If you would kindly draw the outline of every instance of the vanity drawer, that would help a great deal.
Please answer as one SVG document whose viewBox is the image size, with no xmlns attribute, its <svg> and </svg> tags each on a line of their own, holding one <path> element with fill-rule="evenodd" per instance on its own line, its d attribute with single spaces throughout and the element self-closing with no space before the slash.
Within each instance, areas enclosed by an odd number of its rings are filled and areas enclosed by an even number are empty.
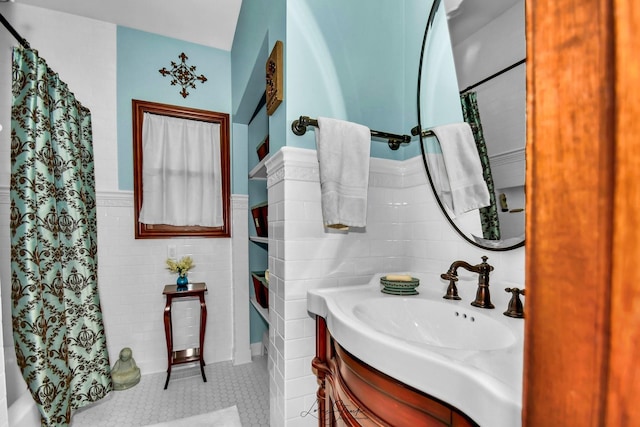
<svg viewBox="0 0 640 427">
<path fill-rule="evenodd" d="M 454 407 L 409 386 L 373 368 L 352 355 L 340 346 L 333 338 L 327 329 L 323 318 L 317 318 L 317 352 L 313 364 L 320 386 L 318 393 L 322 415 L 319 426 L 379 426 L 408 427 L 420 426 L 429 427 L 478 427 L 478 425 Z"/>
<path fill-rule="evenodd" d="M 364 408 L 370 408 L 374 413 L 374 415 L 385 423 L 376 425 L 413 426 L 419 425 L 427 427 L 434 426 L 434 427 L 453 426 L 452 413 L 452 408 L 372 368 L 351 355 L 339 346 L 335 344 L 336 362 L 341 380 L 348 388 L 355 406 L 359 406 L 364 413 Z"/>
</svg>

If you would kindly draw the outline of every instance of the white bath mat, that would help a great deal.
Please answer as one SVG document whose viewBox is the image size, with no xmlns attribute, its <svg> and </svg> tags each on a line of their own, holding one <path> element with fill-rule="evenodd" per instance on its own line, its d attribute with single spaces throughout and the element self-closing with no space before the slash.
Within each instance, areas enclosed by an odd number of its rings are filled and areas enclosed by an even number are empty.
<svg viewBox="0 0 640 427">
<path fill-rule="evenodd" d="M 237 407 L 234 404 L 234 406 L 209 413 L 194 416 L 171 421 L 164 422 L 146 426 L 147 427 L 229 427 L 242 427 Z"/>
</svg>

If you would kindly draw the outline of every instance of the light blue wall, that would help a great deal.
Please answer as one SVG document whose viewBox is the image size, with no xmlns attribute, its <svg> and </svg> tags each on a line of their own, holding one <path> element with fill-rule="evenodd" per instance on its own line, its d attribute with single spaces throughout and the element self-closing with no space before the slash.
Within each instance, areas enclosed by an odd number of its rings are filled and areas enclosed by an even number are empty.
<svg viewBox="0 0 640 427">
<path fill-rule="evenodd" d="M 248 171 L 247 163 L 248 151 L 247 141 L 248 135 L 248 127 L 249 126 L 237 123 L 232 123 L 232 177 L 233 183 L 232 190 L 233 194 L 248 194 L 248 179 L 247 181 Z"/>
<path fill-rule="evenodd" d="M 405 26 L 405 48 L 406 52 L 404 61 L 405 65 L 405 77 L 404 128 L 407 129 L 407 134 L 410 134 L 410 130 L 418 124 L 417 113 L 418 96 L 417 93 L 419 64 L 425 27 L 432 4 L 432 0 L 404 0 Z M 410 145 L 401 148 L 403 155 L 403 159 L 407 159 L 420 155 L 419 138 L 413 137 Z M 433 65 L 429 60 L 427 68 L 431 68 Z M 453 79 L 455 79 L 455 74 L 453 74 Z"/>
<path fill-rule="evenodd" d="M 233 109 L 237 121 L 243 123 L 264 90 L 264 63 L 276 40 L 283 40 L 285 53 L 285 101 L 270 119 L 272 153 L 285 145 L 315 149 L 315 136 L 313 130 L 301 138 L 290 131 L 291 122 L 301 115 L 335 117 L 362 123 L 373 129 L 409 135 L 411 128 L 417 125 L 417 92 L 418 68 L 424 29 L 433 0 L 374 0 L 322 0 L 280 0 L 276 2 L 243 2 L 232 51 Z M 418 139 L 414 137 L 411 144 L 393 152 L 382 142 L 372 142 L 372 157 L 404 159 L 420 154 Z M 436 71 L 439 86 L 442 78 L 455 84 L 452 54 L 443 48 L 446 58 L 428 62 L 428 68 Z M 448 114 L 450 101 L 457 102 L 457 96 L 447 97 L 449 101 L 435 106 L 434 114 Z M 434 30 L 441 33 L 436 43 L 449 40 L 445 21 Z M 433 103 L 442 98 L 437 85 L 428 92 Z M 286 109 L 286 120 L 280 115 Z"/>
<path fill-rule="evenodd" d="M 231 53 L 232 75 L 232 85 L 234 122 L 247 125 L 265 89 L 265 63 L 276 41 L 283 41 L 286 47 L 286 37 L 285 12 L 287 4 L 287 0 L 272 0 L 268 1 L 244 1 L 241 8 Z M 284 145 L 285 137 L 285 118 L 284 113 L 287 97 L 285 91 L 285 100 L 274 114 L 269 117 L 270 141 L 274 152 Z M 285 82 L 286 78 L 286 53 L 285 55 Z M 251 146 L 248 151 L 255 150 Z"/>
<path fill-rule="evenodd" d="M 371 0 L 328 0 L 321 2 L 310 0 L 285 1 L 279 0 L 267 2 L 243 2 L 232 51 L 225 51 L 118 26 L 118 165 L 119 189 L 132 190 L 131 99 L 140 99 L 232 113 L 233 123 L 247 124 L 264 89 L 264 63 L 276 40 L 285 41 L 285 100 L 273 116 L 269 117 L 272 153 L 285 145 L 315 148 L 315 137 L 313 131 L 300 138 L 290 131 L 290 123 L 300 115 L 339 117 L 365 124 L 374 129 L 404 134 L 417 124 L 416 95 L 418 65 L 422 38 L 431 0 L 404 0 L 401 7 L 393 0 L 376 0 L 376 7 L 371 7 Z M 169 85 L 170 78 L 161 75 L 157 70 L 170 64 L 183 50 L 189 58 L 187 62 L 197 66 L 197 73 L 205 75 L 209 80 L 203 84 L 198 82 L 187 98 L 182 98 L 177 87 Z M 245 160 L 255 149 L 241 132 L 232 138 L 232 193 L 247 194 L 246 176 L 250 167 Z M 414 137 L 411 145 L 394 152 L 381 142 L 372 142 L 372 157 L 406 159 L 419 154 L 418 140 Z M 439 96 L 440 86 L 431 88 L 429 111 L 437 116 L 432 121 L 436 124 L 441 121 L 438 115 L 445 114 L 452 107 L 435 100 L 456 98 Z M 429 64 L 439 72 L 438 83 L 452 73 L 452 58 L 446 58 L 448 50 L 443 50 L 445 58 Z M 436 31 L 447 31 L 444 23 Z M 239 128 L 234 124 L 232 133 Z"/>
<path fill-rule="evenodd" d="M 286 0 L 271 0 L 267 1 L 244 1 L 241 8 L 231 53 L 232 82 L 232 105 L 234 128 L 241 128 L 245 130 L 242 135 L 234 135 L 234 143 L 245 147 L 245 159 L 235 161 L 234 166 L 244 178 L 245 185 L 244 192 L 249 195 L 250 205 L 266 200 L 266 185 L 264 181 L 255 181 L 247 182 L 247 173 L 258 163 L 256 148 L 268 132 L 270 139 L 270 152 L 273 153 L 284 145 L 286 128 L 285 119 L 286 92 L 285 99 L 273 116 L 267 116 L 264 108 L 249 126 L 250 121 L 265 90 L 265 63 L 277 39 L 283 41 L 286 47 L 285 32 L 285 16 Z M 254 271 L 267 269 L 267 249 L 250 242 L 249 248 L 250 270 Z M 250 343 L 260 342 L 263 334 L 267 329 L 267 325 L 253 308 L 250 311 Z M 254 223 L 250 220 L 249 233 L 255 235 Z"/>
<path fill-rule="evenodd" d="M 298 0 L 287 2 L 287 77 L 286 84 L 288 125 L 300 115 L 336 117 L 360 123 L 376 130 L 409 135 L 412 128 L 418 124 L 417 111 L 418 68 L 424 31 L 433 0 L 407 0 L 400 2 L 393 0 L 353 0 L 346 2 L 339 0 Z M 429 115 L 434 114 L 436 119 L 425 120 L 432 124 L 442 124 L 441 119 L 445 116 L 444 123 L 458 121 L 459 103 L 455 73 L 446 24 L 441 18 L 434 32 L 438 33 L 435 42 L 439 46 L 437 61 L 429 60 L 426 67 L 433 83 L 429 88 Z M 407 159 L 420 154 L 419 139 L 413 136 L 411 144 L 393 152 L 380 140 L 372 141 L 371 154 L 374 158 Z M 288 130 L 286 145 L 315 149 L 315 137 L 312 131 L 299 138 Z"/>
<path fill-rule="evenodd" d="M 264 64 L 277 39 L 284 42 L 285 70 L 284 102 L 268 120 L 271 154 L 285 145 L 315 149 L 315 135 L 312 129 L 303 137 L 294 135 L 290 129 L 291 123 L 301 115 L 335 117 L 364 124 L 376 130 L 408 135 L 417 123 L 417 93 L 418 67 L 424 32 L 432 0 L 321 0 L 279 0 L 275 1 L 245 1 L 242 6 L 231 54 L 234 122 L 246 125 L 264 89 Z M 428 88 L 430 98 L 428 123 L 436 125 L 441 118 L 458 117 L 460 108 L 457 94 L 453 93 L 453 101 L 439 102 L 439 96 L 451 93 L 451 83 L 456 81 L 451 52 L 447 60 L 446 47 L 437 52 L 438 59 L 428 63 L 429 74 L 448 81 L 443 83 L 439 80 Z M 418 137 L 409 145 L 392 152 L 384 142 L 372 142 L 371 156 L 403 160 L 420 154 Z M 248 131 L 242 142 L 247 146 L 248 170 L 255 165 L 255 145 L 260 142 L 259 138 L 251 138 Z M 251 327 L 252 342 L 259 340 L 263 326 L 255 318 Z M 436 30 L 441 33 L 435 43 L 448 41 L 447 27 L 440 22 Z M 250 183 L 248 190 L 251 199 L 255 191 Z"/>
<path fill-rule="evenodd" d="M 326 0 L 321 2 L 312 0 L 288 1 L 287 16 L 287 76 L 285 93 L 287 97 L 287 122 L 290 123 L 301 115 L 334 117 L 360 123 L 377 130 L 398 133 L 406 133 L 404 126 L 404 54 L 404 12 L 396 0 L 377 0 L 374 7 L 370 0 Z M 294 135 L 290 130 L 287 134 L 287 145 L 315 149 L 315 138 L 313 130 L 301 137 Z M 374 157 L 401 157 L 401 152 L 391 152 L 384 143 L 373 142 L 371 152 Z"/>
<path fill-rule="evenodd" d="M 421 90 L 421 119 L 423 128 L 429 128 L 434 126 L 463 121 L 461 105 L 453 55 L 445 11 L 442 3 L 437 12 L 427 40 L 427 49 L 428 55 L 425 56 L 425 65 L 422 70 Z M 440 152 L 440 149 L 434 138 L 429 138 L 425 149 L 429 152 Z"/>
<path fill-rule="evenodd" d="M 118 124 L 118 178 L 120 190 L 133 190 L 132 130 L 131 99 L 137 99 L 227 113 L 231 114 L 231 63 L 230 52 L 123 27 L 117 27 L 117 92 Z M 159 70 L 164 67 L 171 70 L 171 61 L 182 62 L 178 57 L 183 51 L 188 56 L 186 64 L 196 66 L 195 74 L 204 75 L 208 80 L 204 83 L 197 81 L 195 89 L 188 89 L 189 95 L 184 99 L 180 94 L 180 86 L 170 86 L 171 76 L 163 77 Z M 232 148 L 232 165 L 236 154 Z M 246 182 L 246 174 L 242 177 Z"/>
</svg>

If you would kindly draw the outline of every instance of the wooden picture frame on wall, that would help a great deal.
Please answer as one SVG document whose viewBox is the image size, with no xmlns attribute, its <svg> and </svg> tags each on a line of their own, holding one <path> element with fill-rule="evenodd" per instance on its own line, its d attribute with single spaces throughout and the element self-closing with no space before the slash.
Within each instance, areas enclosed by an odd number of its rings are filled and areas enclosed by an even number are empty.
<svg viewBox="0 0 640 427">
<path fill-rule="evenodd" d="M 133 99 L 132 105 L 133 153 L 134 203 L 134 217 L 135 239 L 151 238 L 202 237 L 223 238 L 231 236 L 230 219 L 230 131 L 229 114 L 186 107 L 177 106 Z M 138 222 L 143 200 L 143 155 L 142 132 L 144 113 L 160 115 L 184 119 L 216 123 L 220 125 L 220 140 L 221 186 L 223 209 L 223 225 L 219 227 L 189 226 L 176 226 L 161 224 L 145 224 Z"/>
<path fill-rule="evenodd" d="M 267 114 L 272 115 L 283 101 L 284 97 L 283 70 L 283 43 L 278 40 L 275 44 L 266 63 L 266 98 Z"/>
</svg>

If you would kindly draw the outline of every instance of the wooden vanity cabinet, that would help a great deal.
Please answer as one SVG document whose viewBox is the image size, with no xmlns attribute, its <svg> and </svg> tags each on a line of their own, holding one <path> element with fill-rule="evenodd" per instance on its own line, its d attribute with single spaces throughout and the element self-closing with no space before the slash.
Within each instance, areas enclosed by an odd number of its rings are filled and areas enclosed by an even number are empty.
<svg viewBox="0 0 640 427">
<path fill-rule="evenodd" d="M 332 337 L 323 318 L 316 316 L 316 355 L 312 363 L 313 370 L 317 378 L 319 386 L 317 393 L 319 426 L 323 427 L 344 426 L 391 426 L 395 427 L 438 426 L 470 427 L 478 425 L 455 408 L 424 393 L 404 384 L 369 366 L 347 352 Z"/>
</svg>

